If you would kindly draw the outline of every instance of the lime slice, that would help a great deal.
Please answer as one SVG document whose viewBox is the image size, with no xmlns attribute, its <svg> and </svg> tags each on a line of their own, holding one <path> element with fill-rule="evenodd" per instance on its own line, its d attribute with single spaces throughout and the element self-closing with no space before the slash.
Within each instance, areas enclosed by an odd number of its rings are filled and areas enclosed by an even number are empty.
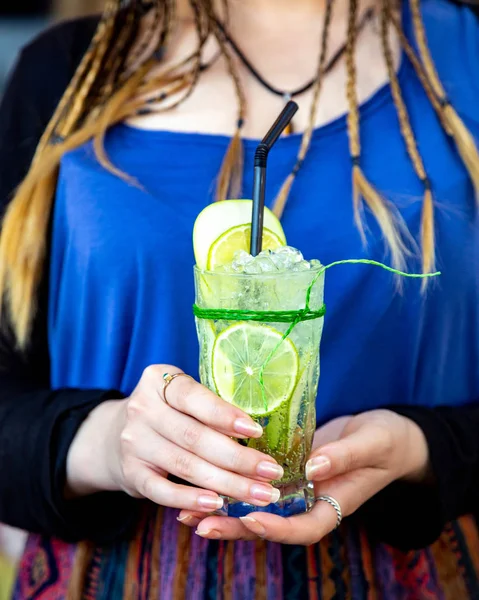
<svg viewBox="0 0 479 600">
<path fill-rule="evenodd" d="M 251 223 L 252 205 L 252 200 L 225 200 L 208 205 L 198 216 L 195 222 L 193 233 L 193 241 L 196 264 L 201 269 L 206 269 L 211 247 L 220 236 L 233 227 Z M 264 227 L 278 236 L 282 240 L 282 245 L 286 245 L 286 239 L 281 225 L 278 218 L 266 207 L 264 213 Z"/>
<path fill-rule="evenodd" d="M 225 329 L 217 337 L 213 348 L 212 367 L 213 378 L 218 395 L 227 401 L 235 405 L 253 417 L 263 417 L 271 414 L 290 399 L 296 385 L 299 368 L 299 358 L 297 350 L 289 338 L 282 340 L 282 333 L 268 326 L 261 324 L 239 322 Z M 263 371 L 264 399 L 260 380 L 261 367 L 266 361 L 270 357 Z"/>
<path fill-rule="evenodd" d="M 251 237 L 251 224 L 245 224 L 230 228 L 224 233 L 214 242 L 209 251 L 207 265 L 207 270 L 213 270 L 220 266 L 231 264 L 233 260 L 235 252 L 239 250 L 243 250 L 249 252 Z M 268 229 L 264 227 L 262 246 L 263 250 L 273 250 L 285 245 L 284 240 Z"/>
</svg>

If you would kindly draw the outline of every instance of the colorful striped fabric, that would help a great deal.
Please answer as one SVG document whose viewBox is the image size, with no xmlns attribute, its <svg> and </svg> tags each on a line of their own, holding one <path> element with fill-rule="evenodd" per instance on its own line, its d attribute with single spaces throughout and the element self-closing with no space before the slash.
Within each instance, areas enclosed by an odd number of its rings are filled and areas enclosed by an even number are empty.
<svg viewBox="0 0 479 600">
<path fill-rule="evenodd" d="M 30 538 L 23 558 L 14 596 L 15 600 L 265 600 L 344 600 L 463 600 L 479 598 L 479 536 L 473 517 L 465 517 L 448 525 L 439 540 L 428 549 L 403 553 L 383 544 L 371 545 L 366 533 L 349 527 L 347 522 L 320 543 L 310 547 L 282 546 L 262 541 L 252 542 L 220 542 L 201 539 L 176 520 L 177 511 L 166 509 L 148 509 L 133 540 L 106 547 L 98 547 L 85 543 L 76 546 L 36 536 Z"/>
</svg>

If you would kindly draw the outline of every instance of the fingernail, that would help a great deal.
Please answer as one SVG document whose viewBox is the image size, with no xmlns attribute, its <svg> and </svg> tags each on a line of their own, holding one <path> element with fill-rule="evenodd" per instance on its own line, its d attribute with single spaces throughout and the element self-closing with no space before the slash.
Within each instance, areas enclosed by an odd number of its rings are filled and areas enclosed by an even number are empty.
<svg viewBox="0 0 479 600">
<path fill-rule="evenodd" d="M 274 503 L 278 501 L 280 497 L 280 491 L 273 487 L 260 484 L 255 484 L 251 486 L 250 491 L 252 497 L 263 502 Z"/>
<path fill-rule="evenodd" d="M 199 496 L 197 499 L 197 503 L 200 507 L 213 510 L 217 510 L 223 507 L 224 502 L 222 498 L 218 497 L 209 496 L 205 495 L 206 496 Z"/>
<path fill-rule="evenodd" d="M 245 526 L 251 531 L 260 537 L 264 537 L 266 531 L 264 527 L 257 521 L 251 517 L 240 517 L 240 519 Z"/>
<path fill-rule="evenodd" d="M 315 478 L 323 476 L 327 474 L 331 468 L 331 463 L 330 459 L 324 456 L 319 456 L 309 460 L 306 465 L 305 471 L 307 480 L 311 480 Z"/>
<path fill-rule="evenodd" d="M 259 437 L 263 434 L 263 430 L 261 426 L 253 421 L 249 419 L 245 418 L 237 418 L 234 423 L 234 430 L 238 433 L 250 437 Z"/>
<path fill-rule="evenodd" d="M 257 466 L 257 474 L 263 477 L 268 478 L 274 480 L 278 480 L 282 478 L 284 474 L 284 470 L 280 465 L 267 461 L 261 461 Z"/>
<path fill-rule="evenodd" d="M 203 537 L 207 537 L 209 539 L 219 539 L 221 536 L 220 532 L 214 529 L 209 529 L 202 531 L 198 530 L 197 529 L 195 533 L 199 536 Z"/>
<path fill-rule="evenodd" d="M 192 516 L 191 515 L 187 515 L 182 517 L 177 517 L 177 521 L 178 521 L 184 524 L 188 524 L 192 518 Z"/>
</svg>

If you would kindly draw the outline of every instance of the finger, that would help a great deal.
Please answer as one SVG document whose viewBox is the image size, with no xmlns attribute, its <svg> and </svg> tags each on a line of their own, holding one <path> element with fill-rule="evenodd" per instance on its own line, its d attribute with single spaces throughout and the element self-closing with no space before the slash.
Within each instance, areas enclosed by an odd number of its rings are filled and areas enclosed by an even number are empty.
<svg viewBox="0 0 479 600">
<path fill-rule="evenodd" d="M 138 469 L 136 480 L 136 489 L 141 496 L 148 499 L 157 504 L 174 508 L 187 509 L 201 513 L 208 513 L 214 510 L 220 509 L 223 505 L 223 499 L 213 492 L 184 485 L 174 483 L 159 475 L 146 465 Z"/>
<path fill-rule="evenodd" d="M 186 509 L 179 511 L 178 520 L 180 522 L 193 527 L 193 522 L 196 521 L 195 526 L 202 520 L 207 517 L 203 512 L 193 511 Z"/>
<path fill-rule="evenodd" d="M 254 449 L 243 446 L 229 437 L 210 428 L 189 416 L 172 409 L 168 413 L 168 418 L 160 421 L 156 424 L 157 432 L 165 438 L 186 450 L 210 463 L 227 470 L 263 481 L 280 480 L 284 474 L 283 468 L 271 457 Z"/>
<path fill-rule="evenodd" d="M 156 435 L 151 429 L 144 429 L 140 439 L 136 439 L 132 436 L 126 439 L 124 435 L 123 443 L 132 446 L 128 454 L 132 454 L 142 461 L 151 465 L 155 468 L 164 469 L 169 473 L 196 486 L 203 487 L 225 496 L 229 496 L 259 506 L 265 506 L 279 499 L 279 491 L 268 483 L 248 478 L 238 474 L 222 469 L 183 449 L 166 439 Z"/>
<path fill-rule="evenodd" d="M 390 432 L 385 428 L 372 425 L 363 427 L 344 438 L 335 442 L 330 443 L 315 450 L 306 464 L 306 476 L 308 480 L 319 481 L 358 469 L 369 467 L 382 468 L 387 465 L 387 459 L 391 449 L 391 439 Z"/>
<path fill-rule="evenodd" d="M 319 503 L 310 512 L 288 518 L 268 513 L 256 512 L 240 519 L 242 523 L 250 532 L 258 537 L 282 544 L 309 545 L 317 542 L 334 529 L 336 524 L 336 514 L 333 508 L 326 503 Z"/>
<path fill-rule="evenodd" d="M 352 417 L 350 416 L 342 416 L 344 417 L 339 417 L 328 422 L 316 430 L 313 439 L 313 444 L 312 446 L 314 450 L 320 447 L 339 439 L 345 427 Z"/>
<path fill-rule="evenodd" d="M 155 365 L 145 369 L 144 377 L 155 390 L 158 395 L 170 406 L 181 412 L 189 415 L 208 426 L 234 437 L 249 438 L 256 438 L 261 437 L 263 431 L 260 425 L 256 423 L 245 413 L 238 408 L 226 402 L 202 385 L 189 377 L 177 377 L 165 388 L 163 377 L 165 370 L 171 374 L 181 372 L 176 367 Z"/>
<path fill-rule="evenodd" d="M 284 519 L 276 515 L 260 512 L 253 513 L 241 519 L 244 526 L 259 537 L 278 543 L 289 544 L 310 545 L 319 541 L 336 528 L 338 516 L 336 511 L 328 502 L 318 500 L 312 510 L 308 513 Z M 375 494 L 390 483 L 390 478 L 385 471 L 376 469 L 360 469 L 315 485 L 315 497 L 330 496 L 339 503 L 343 517 L 350 515 Z"/>
<path fill-rule="evenodd" d="M 205 517 L 205 514 L 195 511 L 181 510 L 177 518 L 177 519 L 181 524 L 196 529 L 200 523 Z"/>
<path fill-rule="evenodd" d="M 209 539 L 240 540 L 255 540 L 258 536 L 253 532 L 247 529 L 239 518 L 212 516 L 206 516 L 198 525 L 195 533 L 201 537 Z"/>
</svg>

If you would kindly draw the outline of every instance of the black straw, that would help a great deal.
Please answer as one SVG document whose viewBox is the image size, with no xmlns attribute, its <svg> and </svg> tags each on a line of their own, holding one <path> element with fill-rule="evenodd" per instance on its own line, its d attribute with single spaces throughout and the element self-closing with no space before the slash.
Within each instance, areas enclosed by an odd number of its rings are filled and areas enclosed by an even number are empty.
<svg viewBox="0 0 479 600">
<path fill-rule="evenodd" d="M 298 105 L 293 101 L 289 101 L 284 108 L 273 125 L 258 146 L 255 153 L 254 167 L 253 199 L 250 254 L 254 257 L 262 251 L 263 223 L 265 196 L 267 159 L 270 150 L 281 134 L 287 126 L 298 109 Z"/>
</svg>

